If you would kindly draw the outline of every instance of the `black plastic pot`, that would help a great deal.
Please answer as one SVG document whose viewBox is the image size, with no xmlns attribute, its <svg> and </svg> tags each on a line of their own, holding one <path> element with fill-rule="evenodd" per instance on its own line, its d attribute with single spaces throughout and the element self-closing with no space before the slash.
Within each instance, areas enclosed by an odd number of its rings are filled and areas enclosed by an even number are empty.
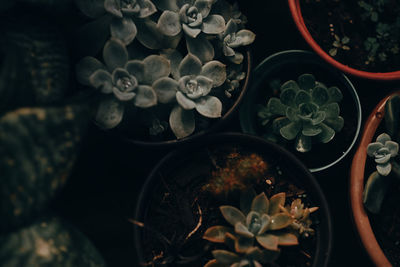
<svg viewBox="0 0 400 267">
<path fill-rule="evenodd" d="M 301 74 L 308 73 L 313 73 L 317 81 L 324 83 L 328 86 L 337 86 L 341 91 L 343 95 L 343 99 L 340 104 L 341 114 L 345 121 L 345 125 L 341 132 L 337 133 L 333 140 L 326 144 L 314 144 L 310 152 L 303 153 L 297 152 L 294 148 L 293 143 L 288 144 L 287 149 L 294 154 L 313 172 L 324 170 L 334 165 L 344 158 L 350 151 L 356 142 L 361 126 L 361 105 L 356 91 L 350 80 L 343 74 L 336 69 L 327 64 L 316 55 L 308 51 L 294 50 L 280 52 L 272 55 L 266 59 L 256 67 L 253 74 L 254 76 L 247 95 L 240 110 L 240 122 L 242 130 L 245 133 L 262 136 L 263 132 L 261 127 L 257 121 L 257 104 L 266 105 L 272 93 L 269 87 L 269 82 L 274 79 L 281 79 L 281 83 L 290 80 L 296 80 Z"/>
<path fill-rule="evenodd" d="M 320 207 L 318 211 L 319 224 L 315 227 L 316 249 L 312 267 L 328 266 L 332 245 L 332 222 L 330 213 L 326 199 L 318 183 L 314 177 L 304 165 L 294 156 L 286 150 L 275 144 L 258 137 L 239 133 L 221 133 L 207 136 L 200 139 L 196 143 L 179 150 L 170 153 L 161 160 L 156 166 L 147 179 L 139 196 L 136 208 L 136 220 L 145 223 L 148 219 L 148 214 L 152 201 L 153 194 L 162 183 L 161 177 L 165 178 L 177 169 L 189 166 L 185 163 L 189 162 L 203 150 L 213 147 L 223 148 L 227 146 L 244 148 L 249 151 L 263 155 L 267 154 L 274 159 L 285 172 L 290 174 L 290 181 L 304 189 L 316 205 Z M 145 262 L 144 253 L 144 247 L 146 244 L 142 228 L 135 227 L 134 232 L 134 236 L 136 251 L 140 262 Z"/>
<path fill-rule="evenodd" d="M 151 148 L 166 148 L 175 147 L 179 145 L 191 143 L 201 137 L 207 134 L 215 132 L 223 128 L 232 118 L 238 111 L 238 108 L 248 89 L 250 81 L 252 66 L 252 61 L 251 52 L 248 48 L 244 53 L 245 55 L 244 68 L 246 72 L 246 78 L 242 82 L 241 91 L 236 100 L 234 104 L 224 113 L 222 117 L 213 122 L 210 128 L 200 131 L 196 132 L 189 136 L 181 139 L 177 139 L 162 141 L 147 141 L 130 138 L 126 138 L 126 141 L 135 145 Z"/>
</svg>

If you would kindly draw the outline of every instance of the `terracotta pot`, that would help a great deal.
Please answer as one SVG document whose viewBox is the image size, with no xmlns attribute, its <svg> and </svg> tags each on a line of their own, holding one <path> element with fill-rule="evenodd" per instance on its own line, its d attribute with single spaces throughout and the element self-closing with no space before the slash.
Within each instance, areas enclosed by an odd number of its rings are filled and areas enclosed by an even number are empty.
<svg viewBox="0 0 400 267">
<path fill-rule="evenodd" d="M 125 138 L 128 142 L 136 145 L 151 148 L 161 148 L 174 147 L 178 145 L 190 143 L 194 141 L 198 140 L 198 138 L 210 133 L 215 132 L 223 128 L 232 118 L 236 113 L 241 102 L 248 88 L 250 80 L 252 67 L 252 61 L 251 52 L 248 48 L 245 53 L 245 57 L 244 68 L 246 72 L 246 78 L 242 82 L 241 91 L 236 100 L 234 104 L 224 113 L 222 117 L 212 124 L 210 128 L 197 132 L 187 137 L 181 139 L 177 139 L 161 141 L 146 141 L 130 138 Z"/>
<path fill-rule="evenodd" d="M 387 81 L 400 79 L 400 71 L 381 73 L 376 73 L 363 71 L 352 68 L 341 63 L 335 60 L 320 47 L 313 38 L 307 28 L 303 19 L 300 6 L 300 0 L 288 0 L 289 7 L 294 21 L 299 31 L 305 40 L 318 55 L 330 64 L 344 72 L 358 77 L 367 79 Z"/>
<path fill-rule="evenodd" d="M 400 94 L 400 91 L 393 94 L 386 97 L 377 105 L 368 118 L 365 124 L 364 129 L 360 143 L 352 162 L 350 177 L 350 197 L 352 213 L 354 222 L 361 239 L 363 245 L 373 262 L 378 266 L 392 266 L 391 264 L 384 254 L 375 237 L 367 214 L 364 208 L 363 199 L 362 201 L 363 196 L 365 175 L 365 169 L 367 154 L 367 145 L 372 142 L 376 131 L 384 117 L 386 101 L 393 95 Z"/>
</svg>

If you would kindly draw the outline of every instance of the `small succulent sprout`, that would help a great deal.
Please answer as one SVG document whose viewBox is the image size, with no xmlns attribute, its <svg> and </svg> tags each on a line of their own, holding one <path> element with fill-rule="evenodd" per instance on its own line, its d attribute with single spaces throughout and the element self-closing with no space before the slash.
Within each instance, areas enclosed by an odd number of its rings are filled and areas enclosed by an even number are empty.
<svg viewBox="0 0 400 267">
<path fill-rule="evenodd" d="M 264 264 L 272 262 L 276 259 L 279 254 L 261 249 L 257 247 L 251 247 L 247 252 L 243 254 L 239 254 L 235 253 L 225 250 L 216 250 L 212 251 L 214 259 L 209 261 L 204 267 L 262 267 Z"/>
<path fill-rule="evenodd" d="M 334 138 L 336 132 L 340 132 L 344 125 L 344 121 L 340 115 L 340 108 L 338 103 L 343 97 L 341 91 L 336 87 L 327 88 L 324 84 L 317 82 L 312 74 L 304 74 L 299 77 L 297 82 L 292 80 L 285 82 L 281 87 L 280 98 L 273 97 L 269 99 L 266 109 L 262 109 L 258 114 L 261 122 L 266 125 L 272 120 L 272 130 L 287 140 L 295 140 L 295 147 L 298 152 L 307 152 L 311 150 L 313 139 L 315 142 L 328 143 Z"/>
<path fill-rule="evenodd" d="M 350 42 L 350 38 L 346 36 L 345 36 L 342 38 L 335 34 L 334 37 L 335 39 L 333 43 L 332 44 L 333 48 L 329 50 L 329 54 L 334 57 L 335 56 L 337 55 L 339 49 L 346 50 L 344 51 L 350 50 L 350 46 L 349 48 L 348 44 Z"/>
<path fill-rule="evenodd" d="M 149 0 L 100 0 L 86 1 L 76 0 L 75 2 L 80 10 L 89 17 L 100 17 L 105 11 L 113 16 L 110 26 L 111 37 L 119 39 L 127 45 L 131 43 L 135 38 L 137 34 L 137 28 L 132 18 L 132 17 L 145 18 L 150 16 L 156 12 L 157 10 L 154 4 Z"/>
<path fill-rule="evenodd" d="M 295 230 L 301 235 L 305 237 L 307 237 L 315 232 L 314 231 L 310 226 L 312 225 L 312 221 L 310 217 L 310 214 L 318 210 L 318 207 L 304 208 L 304 204 L 302 203 L 301 199 L 296 199 L 292 201 L 291 205 L 286 205 L 286 209 L 290 215 L 294 218 L 294 222 L 292 223 L 291 227 Z"/>
<path fill-rule="evenodd" d="M 164 103 L 170 103 L 176 101 L 177 105 L 172 110 L 169 120 L 170 126 L 177 138 L 183 138 L 193 133 L 195 129 L 195 119 L 193 111 L 194 109 L 201 115 L 208 118 L 217 118 L 221 117 L 222 107 L 222 103 L 217 97 L 209 95 L 214 87 L 219 87 L 226 81 L 226 72 L 225 65 L 218 61 L 211 61 L 203 65 L 197 57 L 189 53 L 181 62 L 178 67 L 177 80 L 167 77 L 160 79 L 153 84 L 155 90 L 158 96 L 159 102 Z"/>
<path fill-rule="evenodd" d="M 132 60 L 128 61 L 128 53 L 124 44 L 119 39 L 112 39 L 106 43 L 103 52 L 103 58 L 106 64 L 104 65 L 99 61 L 92 57 L 85 57 L 77 64 L 77 78 L 80 83 L 99 89 L 101 93 L 106 95 L 99 105 L 96 117 L 96 121 L 102 128 L 109 129 L 116 127 L 121 122 L 123 115 L 126 103 L 131 103 L 137 107 L 142 108 L 148 108 L 157 104 L 157 96 L 153 88 L 153 83 L 157 82 L 160 78 L 167 77 L 170 73 L 170 64 L 165 58 L 155 55 L 148 56 L 143 61 L 137 60 Z"/>
<path fill-rule="evenodd" d="M 379 174 L 383 176 L 386 176 L 390 174 L 392 168 L 391 159 L 397 156 L 399 150 L 399 146 L 397 142 L 392 141 L 390 136 L 385 133 L 378 135 L 376 141 L 368 145 L 367 149 L 367 153 L 370 157 L 374 157 L 375 161 L 377 165 L 376 167 Z"/>
<path fill-rule="evenodd" d="M 214 2 L 213 0 L 183 0 L 178 2 L 179 6 L 171 4 L 163 4 L 164 8 L 168 9 L 163 12 L 160 17 L 157 24 L 162 33 L 168 36 L 177 36 L 182 30 L 188 37 L 195 38 L 202 32 L 209 34 L 219 34 L 225 29 L 225 21 L 222 16 L 214 14 L 210 14 L 211 9 Z M 165 2 L 164 0 L 159 2 Z"/>
<path fill-rule="evenodd" d="M 218 35 L 219 38 L 222 42 L 222 48 L 223 54 L 235 64 L 241 64 L 243 60 L 244 56 L 240 53 L 234 50 L 236 47 L 246 46 L 254 42 L 256 35 L 252 32 L 248 30 L 244 29 L 238 30 L 238 26 L 235 21 L 231 19 L 228 22 L 225 29 L 222 33 Z"/>
<path fill-rule="evenodd" d="M 234 227 L 233 231 L 229 228 L 222 226 L 213 226 L 206 231 L 203 238 L 212 242 L 217 242 L 222 243 L 226 242 L 228 238 L 234 242 L 235 251 L 241 253 L 245 253 L 254 246 L 254 240 L 265 249 L 273 251 L 279 251 L 278 246 L 290 246 L 298 244 L 298 239 L 294 234 L 283 231 L 289 227 L 295 219 L 290 215 L 282 211 L 285 201 L 285 193 L 280 193 L 273 196 L 269 200 L 263 192 L 253 198 L 250 190 L 249 193 L 243 194 L 241 198 L 241 210 L 231 206 L 221 206 L 220 209 L 222 214 L 226 221 Z"/>
</svg>

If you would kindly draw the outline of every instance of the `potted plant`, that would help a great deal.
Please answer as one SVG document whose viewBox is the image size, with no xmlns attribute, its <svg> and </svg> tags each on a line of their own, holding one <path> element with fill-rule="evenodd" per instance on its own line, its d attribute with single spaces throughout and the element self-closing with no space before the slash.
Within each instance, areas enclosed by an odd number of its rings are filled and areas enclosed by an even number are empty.
<svg viewBox="0 0 400 267">
<path fill-rule="evenodd" d="M 295 157 L 283 149 L 258 137 L 235 133 L 225 133 L 205 137 L 185 148 L 171 153 L 164 158 L 154 169 L 147 180 L 137 203 L 135 223 L 135 246 L 141 264 L 162 266 L 247 266 L 326 266 L 330 255 L 332 231 L 329 212 L 325 198 L 315 179 Z"/>
<path fill-rule="evenodd" d="M 76 1 L 77 6 L 88 16 L 97 19 L 82 28 L 79 34 L 83 40 L 81 46 L 92 49 L 77 65 L 77 78 L 81 84 L 98 89 L 98 103 L 94 121 L 102 128 L 121 133 L 136 144 L 161 145 L 174 144 L 184 142 L 213 129 L 222 121 L 230 117 L 240 101 L 247 87 L 250 70 L 250 56 L 248 50 L 242 48 L 254 42 L 255 34 L 244 28 L 247 19 L 240 13 L 237 5 L 230 5 L 227 1 L 195 0 L 119 1 L 99 0 L 94 3 L 83 1 Z M 98 55 L 98 46 L 103 44 L 102 56 Z M 91 55 L 97 56 L 100 60 Z"/>
<path fill-rule="evenodd" d="M 366 122 L 359 147 L 353 159 L 351 170 L 351 179 L 350 188 L 351 204 L 353 219 L 362 242 L 373 262 L 378 266 L 389 266 L 398 264 L 397 240 L 398 230 L 395 226 L 398 221 L 398 212 L 391 209 L 398 199 L 399 179 L 400 175 L 399 171 L 398 158 L 399 127 L 398 120 L 400 109 L 400 97 L 397 91 L 391 95 L 384 98 L 376 107 L 372 112 Z"/>
<path fill-rule="evenodd" d="M 398 1 L 310 1 L 288 0 L 291 13 L 296 26 L 306 41 L 319 56 L 332 65 L 344 72 L 363 78 L 378 80 L 400 80 L 399 61 L 400 63 L 399 42 L 400 23 L 398 19 L 399 5 Z"/>
<path fill-rule="evenodd" d="M 361 121 L 361 106 L 356 92 L 350 81 L 341 73 L 327 65 L 312 53 L 303 51 L 285 51 L 273 55 L 264 60 L 255 70 L 256 77 L 253 81 L 251 87 L 240 111 L 240 121 L 243 132 L 260 136 L 284 146 L 302 160 L 311 171 L 319 171 L 327 168 L 337 163 L 350 151 L 356 140 L 360 129 Z"/>
</svg>

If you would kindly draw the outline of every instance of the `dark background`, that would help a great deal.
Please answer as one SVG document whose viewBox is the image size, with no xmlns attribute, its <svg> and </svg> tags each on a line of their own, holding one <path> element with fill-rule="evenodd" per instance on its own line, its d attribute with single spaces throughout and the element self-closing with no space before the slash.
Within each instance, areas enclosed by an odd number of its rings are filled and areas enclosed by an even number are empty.
<svg viewBox="0 0 400 267">
<path fill-rule="evenodd" d="M 104 257 L 109 266 L 138 266 L 135 255 L 135 249 L 133 241 L 133 225 L 128 222 L 128 218 L 133 218 L 136 201 L 142 185 L 148 174 L 159 160 L 171 150 L 157 150 L 135 146 L 117 138 L 109 136 L 98 130 L 95 126 L 91 126 L 75 168 L 66 187 L 61 193 L 57 200 L 53 202 L 53 210 L 61 216 L 74 224 L 89 237 Z M 334 220 L 334 245 L 330 266 L 368 266 L 372 265 L 362 247 L 351 219 L 348 194 L 349 184 L 349 171 L 354 150 L 340 163 L 325 171 L 316 173 L 316 177 L 324 191 L 328 200 Z M 257 39 L 252 47 L 254 67 L 266 57 L 276 52 L 291 49 L 299 49 L 310 50 L 298 32 L 292 20 L 287 3 L 283 0 L 267 0 L 263 1 L 249 0 L 239 2 L 241 10 L 248 16 L 248 28 L 257 34 Z M 358 91 L 362 106 L 363 114 L 363 122 L 374 107 L 383 96 L 400 87 L 400 83 L 386 83 L 361 80 L 354 77 L 349 77 Z M 237 115 L 225 129 L 227 131 L 240 131 Z"/>
</svg>

